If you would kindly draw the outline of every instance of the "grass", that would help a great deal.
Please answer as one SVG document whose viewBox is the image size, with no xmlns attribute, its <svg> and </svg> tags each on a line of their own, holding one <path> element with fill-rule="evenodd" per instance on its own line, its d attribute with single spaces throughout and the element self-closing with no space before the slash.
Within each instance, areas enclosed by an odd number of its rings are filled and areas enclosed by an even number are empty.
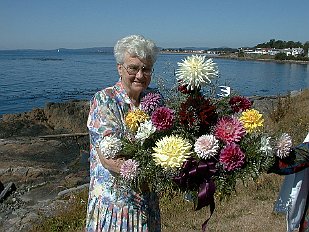
<svg viewBox="0 0 309 232">
<path fill-rule="evenodd" d="M 57 212 L 53 217 L 49 217 L 42 215 L 40 222 L 35 224 L 30 232 L 61 232 L 59 231 L 74 232 L 83 231 L 85 224 L 85 219 L 87 203 L 88 194 L 88 190 L 83 190 L 77 194 L 68 196 L 68 197 L 63 199 L 62 204 L 58 206 Z"/>
<path fill-rule="evenodd" d="M 284 215 L 279 215 L 272 212 L 272 208 L 277 196 L 282 179 L 282 177 L 274 175 L 264 175 L 259 179 L 259 183 L 249 182 L 248 186 L 244 186 L 241 182 L 237 187 L 237 192 L 229 200 L 225 200 L 220 202 L 216 201 L 216 208 L 214 213 L 208 223 L 208 231 L 256 231 L 254 232 L 265 231 L 284 231 L 285 226 Z M 201 225 L 210 215 L 208 207 L 198 211 L 194 211 L 192 207 L 192 203 L 181 200 L 183 199 L 179 196 L 169 201 L 161 198 L 162 227 L 162 231 L 167 232 L 176 232 L 201 231 Z"/>
<path fill-rule="evenodd" d="M 238 231 L 241 232 L 251 231 L 258 232 L 272 232 L 285 231 L 286 224 L 284 215 L 273 213 L 273 206 L 278 194 L 282 181 L 284 177 L 273 174 L 266 174 L 259 177 L 257 182 L 250 181 L 245 185 L 238 183 L 235 194 L 230 199 L 217 202 L 215 211 L 208 223 L 208 232 L 215 232 Z M 288 132 L 293 138 L 295 145 L 301 143 L 308 132 L 309 124 L 309 90 L 304 90 L 301 94 L 293 97 L 283 98 L 279 97 L 276 105 L 271 109 L 269 114 L 265 116 L 265 121 L 268 129 L 274 133 Z M 182 196 L 178 195 L 171 199 L 161 197 L 160 201 L 162 224 L 162 232 L 186 232 L 201 231 L 201 225 L 209 216 L 209 208 L 206 207 L 198 211 L 194 211 L 192 203 L 183 200 Z M 82 231 L 85 224 L 86 207 L 87 197 L 87 190 L 77 194 L 68 199 L 69 204 L 60 208 L 55 216 L 51 218 L 42 218 L 42 224 L 36 225 L 33 232 L 44 231 Z"/>
</svg>

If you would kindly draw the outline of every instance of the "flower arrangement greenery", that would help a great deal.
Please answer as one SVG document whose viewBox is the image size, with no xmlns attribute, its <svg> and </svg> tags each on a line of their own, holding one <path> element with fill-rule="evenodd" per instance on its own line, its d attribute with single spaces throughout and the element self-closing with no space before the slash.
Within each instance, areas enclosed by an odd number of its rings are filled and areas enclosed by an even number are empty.
<svg viewBox="0 0 309 232">
<path fill-rule="evenodd" d="M 277 140 L 265 132 L 263 115 L 257 110 L 252 107 L 252 102 L 246 97 L 231 94 L 215 95 L 206 89 L 215 87 L 213 82 L 218 82 L 219 76 L 218 66 L 211 60 L 199 55 L 192 55 L 179 62 L 175 75 L 176 90 L 174 95 L 162 97 L 160 93 L 149 93 L 141 99 L 141 105 L 140 109 L 129 111 L 125 118 L 128 133 L 121 139 L 114 137 L 104 138 L 100 145 L 100 147 L 108 157 L 115 157 L 118 151 L 127 158 L 121 169 L 119 181 L 134 189 L 142 188 L 146 182 L 151 191 L 155 191 L 161 194 L 168 194 L 181 191 L 194 202 L 196 210 L 209 206 L 212 213 L 215 206 L 215 197 L 222 198 L 230 195 L 235 189 L 237 180 L 256 179 L 262 172 L 267 172 L 277 159 L 283 159 L 289 156 L 292 146 L 292 140 L 288 134 L 284 134 Z M 207 221 L 204 222 L 203 229 L 205 229 Z"/>
</svg>

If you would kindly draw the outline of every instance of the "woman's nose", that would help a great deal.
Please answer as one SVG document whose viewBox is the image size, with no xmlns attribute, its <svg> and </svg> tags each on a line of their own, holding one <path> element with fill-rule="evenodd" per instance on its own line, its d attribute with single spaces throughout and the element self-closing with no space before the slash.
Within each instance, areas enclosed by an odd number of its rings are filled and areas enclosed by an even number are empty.
<svg viewBox="0 0 309 232">
<path fill-rule="evenodd" d="M 137 78 L 143 78 L 144 76 L 143 70 L 141 69 L 139 69 L 138 73 L 136 75 Z"/>
</svg>

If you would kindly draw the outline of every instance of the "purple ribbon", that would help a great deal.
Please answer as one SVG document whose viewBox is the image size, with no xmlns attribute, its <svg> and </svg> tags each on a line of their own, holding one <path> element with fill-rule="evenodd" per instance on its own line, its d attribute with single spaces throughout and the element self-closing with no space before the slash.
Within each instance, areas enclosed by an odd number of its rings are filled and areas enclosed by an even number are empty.
<svg viewBox="0 0 309 232">
<path fill-rule="evenodd" d="M 202 160 L 198 161 L 192 158 L 190 158 L 184 162 L 183 166 L 178 176 L 173 179 L 176 184 L 183 190 L 189 190 L 193 191 L 198 189 L 198 195 L 197 204 L 195 210 L 198 210 L 204 207 L 209 205 L 211 214 L 208 219 L 204 222 L 201 229 L 205 232 L 207 223 L 212 215 L 214 211 L 215 207 L 214 194 L 216 189 L 215 184 L 212 177 L 214 176 L 217 170 L 215 166 L 215 161 L 210 161 Z"/>
</svg>

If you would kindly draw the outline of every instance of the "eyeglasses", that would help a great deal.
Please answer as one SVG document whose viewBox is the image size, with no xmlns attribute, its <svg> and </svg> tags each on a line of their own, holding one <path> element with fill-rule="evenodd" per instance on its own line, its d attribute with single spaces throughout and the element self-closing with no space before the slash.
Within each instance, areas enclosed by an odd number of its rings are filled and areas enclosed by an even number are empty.
<svg viewBox="0 0 309 232">
<path fill-rule="evenodd" d="M 131 65 L 127 67 L 125 67 L 122 63 L 122 65 L 128 73 L 130 75 L 136 75 L 141 69 L 142 73 L 146 76 L 150 76 L 153 73 L 154 69 L 152 68 L 148 68 L 144 66 L 140 67 L 139 66 Z"/>
</svg>

